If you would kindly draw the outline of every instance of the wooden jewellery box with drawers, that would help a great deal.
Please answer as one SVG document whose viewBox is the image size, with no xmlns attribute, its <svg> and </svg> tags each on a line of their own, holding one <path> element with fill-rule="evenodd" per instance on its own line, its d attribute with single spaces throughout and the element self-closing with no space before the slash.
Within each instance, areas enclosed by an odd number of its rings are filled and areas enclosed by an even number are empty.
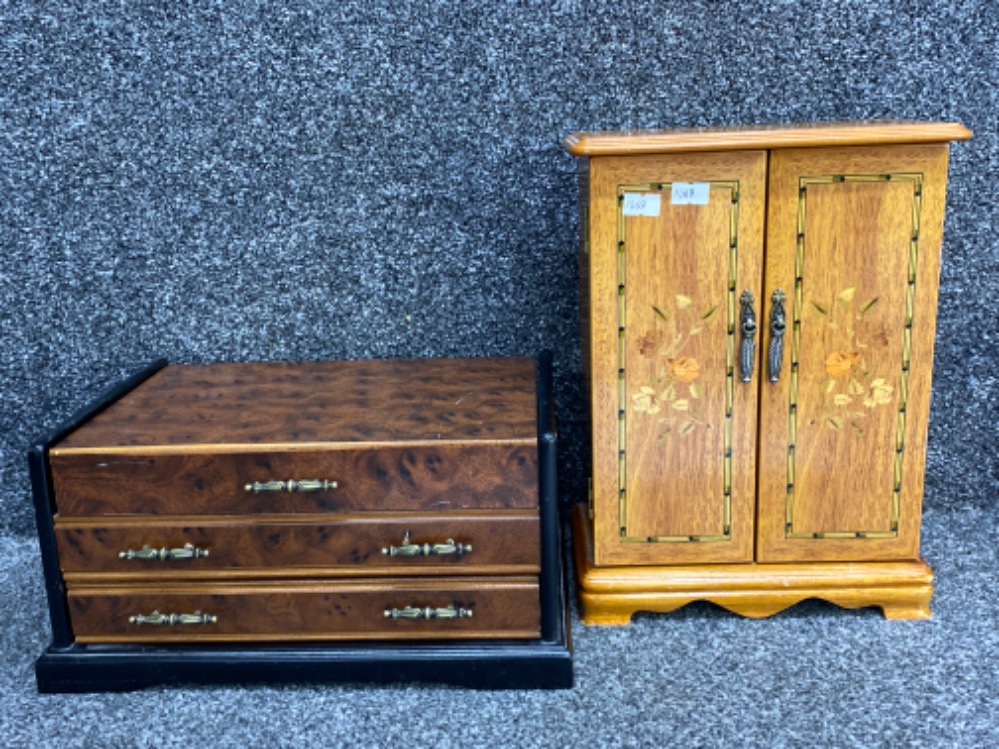
<svg viewBox="0 0 999 749">
<path fill-rule="evenodd" d="M 555 490 L 555 441 L 550 355 L 537 358 L 177 365 L 157 364 L 131 378 L 31 452 L 30 459 L 54 641 L 36 663 L 38 687 L 43 692 L 125 689 L 175 682 L 314 681 L 435 682 L 489 688 L 570 687 L 572 670 Z"/>
</svg>

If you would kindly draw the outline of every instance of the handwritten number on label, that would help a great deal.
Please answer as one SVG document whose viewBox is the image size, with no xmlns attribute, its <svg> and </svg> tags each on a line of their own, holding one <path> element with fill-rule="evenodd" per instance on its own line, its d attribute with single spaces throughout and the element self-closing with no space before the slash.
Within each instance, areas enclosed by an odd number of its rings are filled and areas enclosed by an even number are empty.
<svg viewBox="0 0 999 749">
<path fill-rule="evenodd" d="M 671 187 L 671 204 L 676 205 L 707 205 L 709 197 L 710 184 L 706 182 L 696 182 L 692 183 L 678 182 L 674 182 Z"/>
<path fill-rule="evenodd" d="M 624 193 L 623 214 L 626 216 L 648 216 L 655 217 L 660 215 L 660 210 L 661 198 L 659 194 L 637 193 L 629 193 Z"/>
</svg>

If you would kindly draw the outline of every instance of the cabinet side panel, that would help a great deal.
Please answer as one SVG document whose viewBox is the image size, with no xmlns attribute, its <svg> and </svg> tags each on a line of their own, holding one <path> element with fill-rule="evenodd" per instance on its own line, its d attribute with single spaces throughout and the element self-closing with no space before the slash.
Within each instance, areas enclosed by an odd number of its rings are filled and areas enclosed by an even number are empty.
<svg viewBox="0 0 999 749">
<path fill-rule="evenodd" d="M 756 386 L 738 380 L 739 295 L 746 289 L 758 297 L 761 278 L 763 199 L 766 163 L 763 153 L 743 153 L 594 159 L 592 256 L 595 265 L 599 254 L 601 281 L 591 276 L 593 341 L 601 341 L 593 356 L 594 419 L 595 501 L 597 508 L 597 563 L 651 564 L 685 562 L 748 561 L 752 555 L 752 505 L 755 474 Z"/>
<path fill-rule="evenodd" d="M 777 384 L 764 384 L 761 405 L 759 561 L 917 558 L 919 527 L 947 154 L 946 146 L 899 146 L 895 147 L 778 151 L 772 156 L 768 237 L 767 288 L 788 291 L 788 323 L 785 374 Z"/>
<path fill-rule="evenodd" d="M 581 356 L 584 392 L 590 392 L 591 375 L 590 368 L 591 353 L 590 304 L 590 196 L 589 159 L 579 159 L 577 175 L 579 220 L 578 255 L 579 313 L 581 344 Z"/>
</svg>

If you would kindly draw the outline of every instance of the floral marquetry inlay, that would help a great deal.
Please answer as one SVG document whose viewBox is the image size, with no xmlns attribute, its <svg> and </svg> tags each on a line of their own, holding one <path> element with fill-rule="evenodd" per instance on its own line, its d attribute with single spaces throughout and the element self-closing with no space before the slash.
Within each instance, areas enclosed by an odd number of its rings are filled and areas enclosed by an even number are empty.
<svg viewBox="0 0 999 749">
<path fill-rule="evenodd" d="M 641 385 L 632 396 L 632 405 L 634 412 L 658 417 L 660 442 L 674 435 L 684 438 L 700 428 L 710 428 L 710 423 L 700 414 L 699 403 L 704 397 L 704 387 L 701 381 L 701 365 L 696 358 L 683 352 L 692 340 L 718 319 L 719 305 L 697 306 L 689 295 L 676 294 L 672 305 L 652 306 L 656 327 L 641 336 L 638 343 L 639 354 L 653 363 L 655 374 L 652 381 Z"/>
<path fill-rule="evenodd" d="M 615 534 L 623 543 L 684 545 L 732 541 L 732 531 L 735 314 L 739 272 L 740 183 L 736 180 L 714 180 L 697 184 L 700 191 L 706 186 L 707 202 L 677 201 L 672 182 L 617 184 L 616 322 L 617 520 Z M 628 194 L 659 195 L 658 210 L 639 214 L 624 209 Z M 708 241 L 718 251 L 698 268 L 683 260 L 690 245 Z M 667 497 L 692 490 L 699 498 L 692 506 L 667 508 Z M 687 470 L 697 460 L 704 470 L 695 474 Z M 757 155 L 749 159 L 761 167 Z M 741 547 L 730 554 L 744 554 Z"/>
<path fill-rule="evenodd" d="M 915 296 L 919 265 L 923 194 L 923 174 L 891 172 L 800 177 L 798 184 L 797 241 L 795 256 L 795 297 L 791 363 L 784 534 L 786 539 L 895 538 L 899 532 L 907 415 Z M 802 349 L 801 323 L 811 330 L 814 322 L 823 326 L 820 376 L 804 387 L 819 397 L 815 416 L 805 423 L 820 429 L 853 436 L 842 439 L 865 440 L 864 448 L 877 455 L 888 428 L 894 431 L 889 464 L 879 467 L 885 488 L 890 487 L 890 515 L 887 526 L 865 525 L 862 529 L 800 530 L 795 526 L 797 477 L 799 383 L 798 370 Z M 868 188 L 866 201 L 856 202 L 857 206 L 871 205 L 876 200 L 887 200 L 887 185 L 895 186 L 901 212 L 894 228 L 895 248 L 870 250 L 896 260 L 894 278 L 904 271 L 903 300 L 892 288 L 869 289 L 859 283 L 807 298 L 803 297 L 805 257 L 814 252 L 832 252 L 827 242 L 829 226 L 821 223 L 822 193 L 816 193 L 814 206 L 808 196 L 814 189 L 828 193 L 833 185 L 853 190 L 843 195 L 860 195 L 857 189 Z M 853 236 L 862 230 L 864 222 L 858 217 Z M 811 222 L 808 218 L 812 209 L 819 211 Z M 872 223 L 878 217 L 869 215 L 865 220 Z M 876 443 L 868 447 L 865 437 Z"/>
<path fill-rule="evenodd" d="M 878 297 L 858 295 L 858 286 L 851 286 L 839 292 L 832 300 L 812 300 L 808 305 L 811 314 L 831 332 L 835 342 L 834 348 L 825 360 L 826 377 L 819 386 L 822 395 L 823 421 L 826 427 L 837 431 L 847 427 L 854 435 L 862 437 L 865 433 L 865 422 L 871 410 L 893 403 L 895 390 L 874 364 L 872 354 L 887 345 L 887 335 L 877 321 Z"/>
</svg>

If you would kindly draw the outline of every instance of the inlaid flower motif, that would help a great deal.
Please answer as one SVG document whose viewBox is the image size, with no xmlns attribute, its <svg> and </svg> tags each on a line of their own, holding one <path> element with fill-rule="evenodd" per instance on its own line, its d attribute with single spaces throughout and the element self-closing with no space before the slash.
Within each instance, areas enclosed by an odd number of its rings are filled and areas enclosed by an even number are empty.
<svg viewBox="0 0 999 749">
<path fill-rule="evenodd" d="M 695 357 L 681 353 L 687 346 L 695 346 L 699 336 L 718 319 L 720 306 L 716 304 L 701 309 L 693 297 L 683 294 L 675 294 L 670 305 L 651 305 L 653 327 L 636 340 L 639 355 L 648 361 L 651 372 L 650 384 L 642 386 L 632 394 L 632 408 L 634 412 L 652 415 L 659 414 L 656 423 L 660 443 L 674 434 L 684 438 L 699 428 L 711 429 L 711 425 L 697 413 L 704 407 L 705 388 L 698 380 L 702 374 L 701 364 Z"/>
<path fill-rule="evenodd" d="M 633 395 L 633 407 L 635 411 L 640 413 L 657 414 L 661 409 L 661 403 L 654 389 L 648 386 L 642 386 L 639 391 Z"/>
<path fill-rule="evenodd" d="M 836 351 L 827 358 L 825 365 L 826 371 L 831 377 L 835 378 L 844 377 L 850 374 L 854 367 L 860 362 L 861 356 L 859 351 Z"/>
<path fill-rule="evenodd" d="M 699 364 L 696 359 L 686 356 L 681 356 L 667 360 L 667 367 L 675 380 L 685 384 L 691 383 L 699 377 L 701 373 Z"/>
<path fill-rule="evenodd" d="M 865 407 L 870 409 L 880 405 L 884 405 L 891 402 L 894 391 L 894 387 L 890 385 L 882 378 L 876 378 L 870 384 L 870 388 L 863 401 Z"/>
<path fill-rule="evenodd" d="M 867 431 L 866 423 L 871 409 L 893 402 L 895 388 L 876 373 L 875 352 L 888 345 L 887 333 L 877 319 L 879 298 L 875 296 L 864 298 L 857 295 L 858 287 L 852 286 L 841 291 L 829 300 L 811 300 L 810 307 L 813 316 L 821 321 L 837 340 L 836 349 L 825 360 L 825 370 L 828 377 L 819 384 L 823 406 L 823 422 L 830 428 L 838 431 L 848 425 L 855 435 L 863 437 Z"/>
<path fill-rule="evenodd" d="M 663 344 L 663 335 L 658 331 L 649 331 L 638 339 L 638 343 L 639 353 L 643 356 L 647 356 L 654 355 Z"/>
</svg>

